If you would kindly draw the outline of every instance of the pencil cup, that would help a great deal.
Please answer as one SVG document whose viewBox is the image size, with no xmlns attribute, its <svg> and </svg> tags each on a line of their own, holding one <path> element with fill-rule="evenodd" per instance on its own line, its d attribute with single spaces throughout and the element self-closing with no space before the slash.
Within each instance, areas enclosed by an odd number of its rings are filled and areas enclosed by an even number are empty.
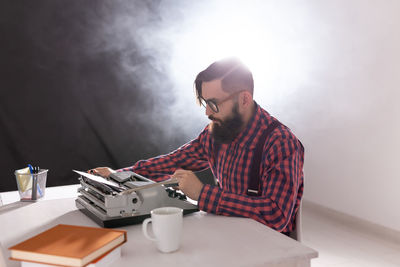
<svg viewBox="0 0 400 267">
<path fill-rule="evenodd" d="M 25 168 L 26 169 L 16 170 L 15 173 L 18 189 L 21 201 L 35 201 L 43 197 L 44 197 L 46 185 L 47 175 L 48 169 L 42 169 L 37 173 L 33 174 L 29 172 L 29 169 Z"/>
<path fill-rule="evenodd" d="M 180 246 L 182 237 L 183 219 L 183 211 L 181 208 L 173 207 L 164 207 L 160 208 L 154 209 L 151 212 L 151 218 L 148 218 L 143 221 L 142 229 L 144 234 L 146 238 L 155 242 L 159 251 L 166 253 L 172 252 L 178 250 Z M 152 224 L 152 229 L 155 237 L 149 235 L 147 227 L 149 222 L 153 223 Z"/>
</svg>

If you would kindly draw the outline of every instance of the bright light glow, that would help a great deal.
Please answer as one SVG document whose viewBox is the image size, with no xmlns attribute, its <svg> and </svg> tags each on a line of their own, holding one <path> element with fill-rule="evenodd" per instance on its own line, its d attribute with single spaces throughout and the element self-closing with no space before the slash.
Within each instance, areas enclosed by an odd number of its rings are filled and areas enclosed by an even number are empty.
<svg viewBox="0 0 400 267">
<path fill-rule="evenodd" d="M 237 56 L 252 70 L 255 81 L 255 99 L 261 104 L 274 105 L 286 98 L 296 90 L 308 77 L 309 54 L 311 50 L 310 46 L 304 43 L 308 37 L 303 33 L 307 28 L 307 11 L 298 6 L 292 5 L 285 5 L 277 2 L 267 1 L 216 1 L 205 4 L 200 0 L 201 4 L 193 7 L 193 13 L 188 12 L 184 25 L 180 25 L 175 31 L 176 36 L 173 43 L 174 49 L 171 65 L 173 79 L 183 83 L 177 87 L 192 85 L 195 75 L 214 61 L 229 56 Z M 187 97 L 193 98 L 192 92 L 185 90 Z"/>
</svg>

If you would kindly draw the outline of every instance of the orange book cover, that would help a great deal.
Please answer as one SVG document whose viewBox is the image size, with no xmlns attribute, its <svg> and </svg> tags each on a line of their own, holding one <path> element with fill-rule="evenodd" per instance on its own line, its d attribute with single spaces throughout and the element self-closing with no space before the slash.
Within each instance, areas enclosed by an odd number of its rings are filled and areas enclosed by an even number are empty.
<svg viewBox="0 0 400 267">
<path fill-rule="evenodd" d="M 84 266 L 118 246 L 127 241 L 127 234 L 125 230 L 121 230 L 82 226 L 60 224 L 9 248 L 11 251 L 11 259 L 25 261 L 31 261 L 50 264 L 74 266 Z"/>
</svg>

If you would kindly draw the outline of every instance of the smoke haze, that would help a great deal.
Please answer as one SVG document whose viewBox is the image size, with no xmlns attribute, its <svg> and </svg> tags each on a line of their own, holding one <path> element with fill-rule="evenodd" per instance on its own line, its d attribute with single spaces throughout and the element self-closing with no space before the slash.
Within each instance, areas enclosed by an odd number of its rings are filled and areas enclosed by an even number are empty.
<svg viewBox="0 0 400 267">
<path fill-rule="evenodd" d="M 319 1 L 315 0 L 297 1 L 149 1 L 75 1 L 44 0 L 40 1 L 0 1 L 0 28 L 4 39 L 1 43 L 0 116 L 0 167 L 3 173 L 0 182 L 0 191 L 16 190 L 14 170 L 25 167 L 28 163 L 49 169 L 48 186 L 77 183 L 71 169 L 85 170 L 96 166 L 125 167 L 141 159 L 166 153 L 195 137 L 208 122 L 204 109 L 195 104 L 193 81 L 197 73 L 224 56 L 238 56 L 253 70 L 255 82 L 255 100 L 268 111 L 290 127 L 306 147 L 306 197 L 318 203 L 394 228 L 400 225 L 400 216 L 393 213 L 393 203 L 399 203 L 398 152 L 400 148 L 400 109 L 398 103 L 400 78 L 400 23 L 398 18 L 400 2 L 395 0 L 375 1 L 351 0 Z"/>
</svg>

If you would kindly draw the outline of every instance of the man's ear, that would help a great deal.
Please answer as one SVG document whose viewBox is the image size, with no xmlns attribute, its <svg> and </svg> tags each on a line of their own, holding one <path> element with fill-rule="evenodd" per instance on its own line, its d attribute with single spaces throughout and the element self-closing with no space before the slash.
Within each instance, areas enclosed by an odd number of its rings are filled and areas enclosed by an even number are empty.
<svg viewBox="0 0 400 267">
<path fill-rule="evenodd" d="M 245 109 L 252 104 L 253 100 L 253 98 L 250 92 L 246 91 L 243 91 L 241 94 L 241 96 L 239 98 L 240 103 L 243 107 Z"/>
</svg>

